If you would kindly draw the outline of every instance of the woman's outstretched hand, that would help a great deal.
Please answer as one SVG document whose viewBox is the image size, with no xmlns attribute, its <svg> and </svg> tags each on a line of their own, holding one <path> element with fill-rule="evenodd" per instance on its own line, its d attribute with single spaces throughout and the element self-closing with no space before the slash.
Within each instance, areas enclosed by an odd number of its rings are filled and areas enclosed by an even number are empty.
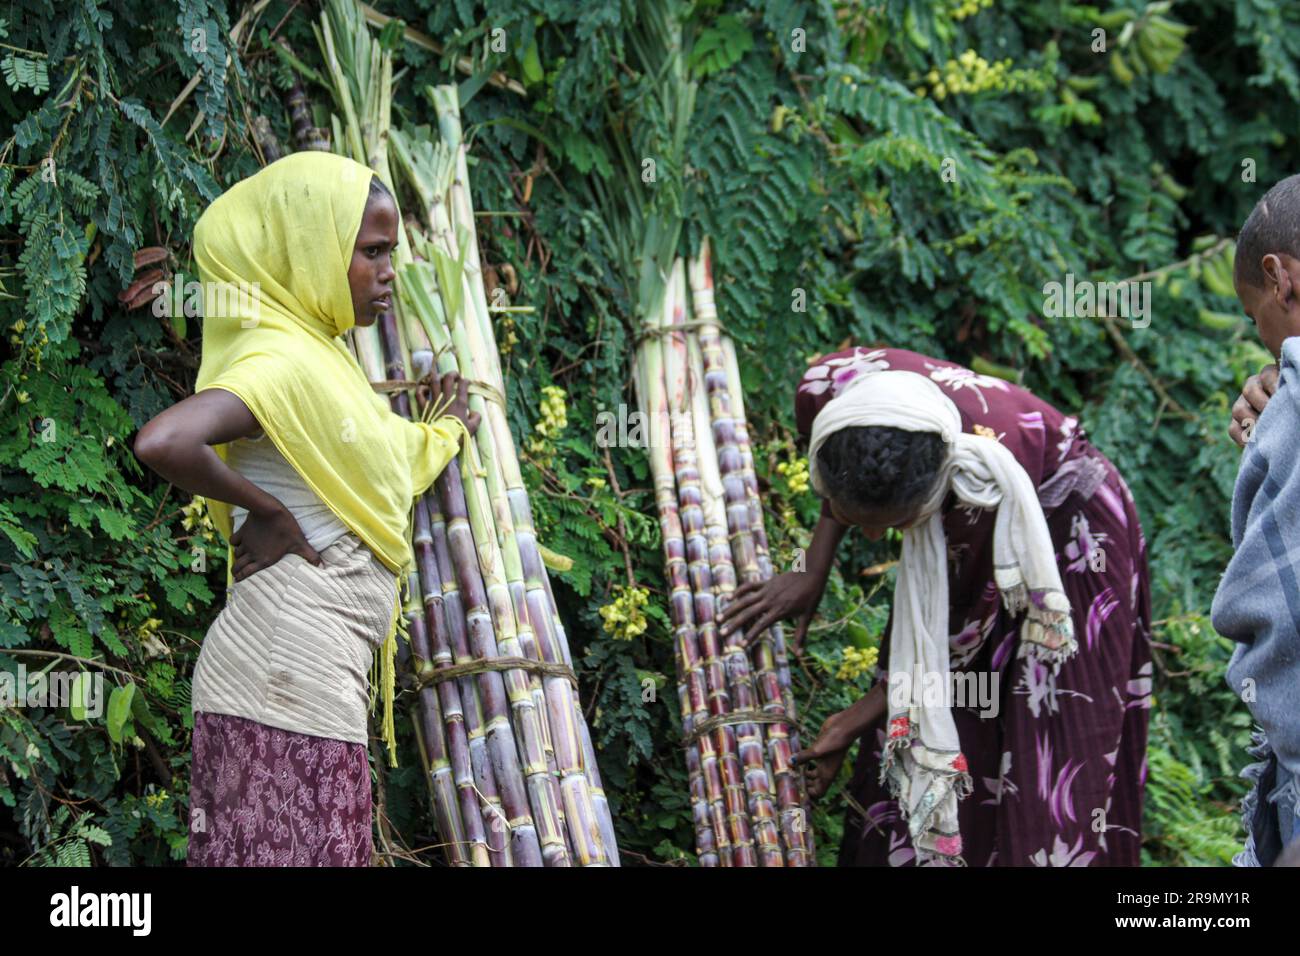
<svg viewBox="0 0 1300 956">
<path fill-rule="evenodd" d="M 825 794 L 838 775 L 848 750 L 859 735 L 853 729 L 850 708 L 830 715 L 824 722 L 818 735 L 811 745 L 795 754 L 792 759 L 795 766 L 804 765 L 812 761 L 817 761 L 805 777 L 809 798 L 818 799 Z"/>
<path fill-rule="evenodd" d="M 417 389 L 417 398 L 422 409 L 430 403 L 447 402 L 446 406 L 442 414 L 454 416 L 464 423 L 468 432 L 472 435 L 476 433 L 481 417 L 477 412 L 470 411 L 468 405 L 468 381 L 455 372 L 447 372 L 439 379 L 432 373 L 421 380 L 422 384 Z"/>
<path fill-rule="evenodd" d="M 249 513 L 237 532 L 230 537 L 234 560 L 232 575 L 233 581 L 239 581 L 275 564 L 285 555 L 291 553 L 298 554 L 316 566 L 323 564 L 320 555 L 307 541 L 298 522 L 286 507 L 278 502 L 279 508 L 260 513 Z"/>
<path fill-rule="evenodd" d="M 802 766 L 816 760 L 815 767 L 805 776 L 809 798 L 817 799 L 825 794 L 838 775 L 848 750 L 884 713 L 886 684 L 879 681 L 862 697 L 850 707 L 832 714 L 825 720 L 817 737 L 810 746 L 793 755 L 792 762 L 795 766 Z"/>
<path fill-rule="evenodd" d="M 793 653 L 799 651 L 825 587 L 825 578 L 812 571 L 794 571 L 780 574 L 764 582 L 750 582 L 738 588 L 725 608 L 720 612 L 721 634 L 724 638 L 737 629 L 745 628 L 743 644 L 747 647 L 772 624 L 783 619 L 797 618 L 797 629 L 790 646 Z"/>
</svg>

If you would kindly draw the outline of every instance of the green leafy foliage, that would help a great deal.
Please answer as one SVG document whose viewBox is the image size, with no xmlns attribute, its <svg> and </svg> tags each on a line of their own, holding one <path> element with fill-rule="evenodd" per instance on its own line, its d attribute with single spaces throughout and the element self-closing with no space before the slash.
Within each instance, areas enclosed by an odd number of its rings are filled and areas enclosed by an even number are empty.
<svg viewBox="0 0 1300 956">
<path fill-rule="evenodd" d="M 652 25 L 632 0 L 594 3 L 406 0 L 383 8 L 444 45 L 441 54 L 401 41 L 393 112 L 399 126 L 434 122 L 421 92 L 428 83 L 461 82 L 484 261 L 522 312 L 498 313 L 511 426 L 521 449 L 541 543 L 573 562 L 551 574 L 626 862 L 691 866 L 693 843 L 659 530 L 645 449 L 635 444 L 630 366 L 645 275 L 625 267 L 637 238 L 611 229 L 597 204 L 654 157 L 656 178 L 622 199 L 628 208 L 680 214 L 679 254 L 713 240 L 720 315 L 738 346 L 773 558 L 782 571 L 809 545 L 819 503 L 776 468 L 796 458 L 792 391 L 809 358 L 848 341 L 897 345 L 960 361 L 995 364 L 1079 420 L 1132 487 L 1148 538 L 1158 629 L 1144 855 L 1151 865 L 1224 864 L 1242 839 L 1236 809 L 1250 717 L 1221 679 L 1230 649 L 1204 618 L 1229 550 L 1227 508 L 1238 457 L 1225 429 L 1241 381 L 1265 360 L 1247 323 L 1207 325 L 1201 312 L 1236 314 L 1239 306 L 1198 276 L 1196 238 L 1232 236 L 1266 186 L 1295 170 L 1300 23 L 1290 6 L 1241 0 L 1196 0 L 1173 11 L 1193 29 L 1166 68 L 1124 78 L 1089 42 L 1099 8 L 1040 0 L 1006 0 L 957 15 L 958 4 L 722 0 L 654 8 L 680 18 L 693 110 L 655 95 L 663 85 L 634 66 Z M 0 827 L 24 842 L 0 848 L 4 862 L 57 865 L 167 863 L 184 859 L 190 717 L 189 685 L 200 640 L 220 607 L 225 550 L 180 492 L 143 470 L 129 450 L 135 430 L 193 388 L 201 324 L 182 331 L 116 298 L 135 278 L 134 251 L 157 244 L 188 274 L 191 228 L 207 202 L 259 164 L 246 124 L 260 114 L 284 145 L 290 124 L 281 96 L 297 75 L 319 107 L 328 103 L 307 8 L 274 0 L 229 40 L 248 7 L 207 0 L 70 4 L 14 0 L 0 23 L 0 325 L 12 352 L 0 369 L 0 669 L 61 667 L 103 677 L 113 716 L 60 707 L 0 707 Z M 877 648 L 888 612 L 897 542 L 848 538 L 795 673 L 804 740 L 864 691 L 866 675 L 837 676 L 856 652 Z M 1043 316 L 1044 284 L 1071 273 L 1099 281 L 1142 275 L 1152 280 L 1151 326 Z M 402 768 L 385 774 L 388 819 L 407 842 L 434 829 L 409 723 L 398 721 Z M 968 52 L 1011 66 L 1002 85 L 938 94 L 933 81 Z M 607 632 L 600 611 L 632 585 L 650 590 L 645 630 L 627 639 Z M 847 807 L 838 788 L 815 807 L 820 862 L 833 863 Z M 544 437 L 537 430 L 545 386 L 564 389 L 568 425 Z M 524 96 L 493 83 L 496 72 L 523 86 Z"/>
</svg>

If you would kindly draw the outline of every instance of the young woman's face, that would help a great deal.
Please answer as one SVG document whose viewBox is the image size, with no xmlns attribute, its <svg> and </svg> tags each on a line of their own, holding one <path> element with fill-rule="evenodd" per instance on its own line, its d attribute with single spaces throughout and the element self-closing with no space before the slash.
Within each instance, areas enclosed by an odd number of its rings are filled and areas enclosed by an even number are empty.
<svg viewBox="0 0 1300 956">
<path fill-rule="evenodd" d="M 393 282 L 395 275 L 391 261 L 391 254 L 398 241 L 398 215 L 394 202 L 388 195 L 371 195 L 364 212 L 348 272 L 356 326 L 372 326 L 382 314 L 392 308 Z"/>
<path fill-rule="evenodd" d="M 918 509 L 874 509 L 858 507 L 854 503 L 834 498 L 829 498 L 829 508 L 835 520 L 844 525 L 859 527 L 870 540 L 879 540 L 888 528 L 906 529 L 913 526 L 919 519 Z"/>
</svg>

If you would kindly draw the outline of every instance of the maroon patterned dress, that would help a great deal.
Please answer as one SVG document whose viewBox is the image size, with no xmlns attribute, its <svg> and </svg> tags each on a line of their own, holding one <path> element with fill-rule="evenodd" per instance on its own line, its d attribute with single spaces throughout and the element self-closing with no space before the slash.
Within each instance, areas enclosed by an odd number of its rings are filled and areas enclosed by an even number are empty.
<svg viewBox="0 0 1300 956">
<path fill-rule="evenodd" d="M 187 866 L 280 867 L 288 866 L 369 867 L 372 848 L 372 810 L 370 768 L 365 744 L 293 732 L 234 715 L 195 712 Z"/>
<path fill-rule="evenodd" d="M 993 512 L 956 505 L 943 513 L 949 556 L 951 668 L 982 675 L 997 705 L 987 711 L 979 701 L 957 701 L 952 713 L 975 788 L 958 806 L 966 864 L 1026 866 L 1138 865 L 1152 671 L 1150 652 L 1150 591 L 1144 539 L 1132 495 L 1115 467 L 1089 443 L 1078 423 L 1024 389 L 951 363 L 905 350 L 858 348 L 823 357 L 801 380 L 796 396 L 796 424 L 806 440 L 817 412 L 847 382 L 866 371 L 888 369 L 915 372 L 935 381 L 960 410 L 963 432 L 994 437 L 1010 449 L 1035 484 L 1049 526 L 1080 649 L 1054 677 L 1044 666 L 1016 657 L 1020 619 L 1004 611 L 994 585 L 992 559 Z M 864 734 L 849 790 L 851 797 L 839 865 L 913 865 L 915 856 L 898 804 L 879 781 L 884 718 Z M 882 669 L 888 659 L 888 627 L 879 653 Z"/>
</svg>

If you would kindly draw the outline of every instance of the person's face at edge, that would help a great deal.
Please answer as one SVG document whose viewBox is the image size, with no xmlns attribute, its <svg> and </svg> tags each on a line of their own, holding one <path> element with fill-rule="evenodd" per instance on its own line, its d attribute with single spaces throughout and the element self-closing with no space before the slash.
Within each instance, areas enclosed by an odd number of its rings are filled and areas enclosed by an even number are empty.
<svg viewBox="0 0 1300 956">
<path fill-rule="evenodd" d="M 830 511 L 835 520 L 845 525 L 859 527 L 870 540 L 880 540 L 887 528 L 908 529 L 919 521 L 920 516 L 917 508 L 889 509 L 877 509 L 861 507 L 852 502 L 841 499 L 829 498 L 828 502 Z"/>
<path fill-rule="evenodd" d="M 392 308 L 393 283 L 395 275 L 390 256 L 398 241 L 398 214 L 393 200 L 387 195 L 371 195 L 365 209 L 348 270 L 356 326 L 365 327 L 373 325 L 382 314 Z"/>
<path fill-rule="evenodd" d="M 1265 277 L 1265 284 L 1262 288 L 1244 283 L 1234 275 L 1234 286 L 1239 300 L 1247 316 L 1253 320 L 1262 342 L 1275 359 L 1280 359 L 1281 345 L 1286 338 L 1300 334 L 1300 262 L 1285 254 L 1269 254 L 1263 257 L 1261 264 Z"/>
</svg>

